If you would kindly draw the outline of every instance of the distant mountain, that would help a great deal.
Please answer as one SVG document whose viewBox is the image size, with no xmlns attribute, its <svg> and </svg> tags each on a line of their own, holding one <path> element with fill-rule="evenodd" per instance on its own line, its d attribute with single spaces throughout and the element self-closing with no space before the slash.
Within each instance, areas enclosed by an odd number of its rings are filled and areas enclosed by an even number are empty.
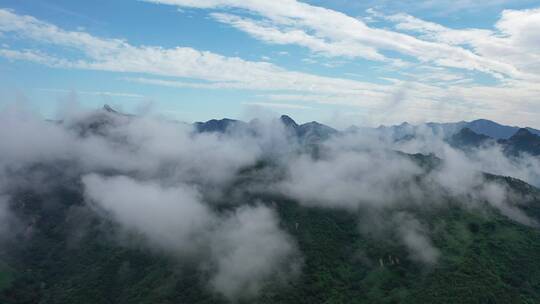
<svg viewBox="0 0 540 304">
<path fill-rule="evenodd" d="M 248 126 L 248 124 L 242 121 L 224 118 L 220 120 L 213 119 L 205 122 L 198 122 L 194 123 L 194 126 L 197 131 L 202 133 L 205 132 L 213 132 L 224 133 L 231 130 L 233 128 L 244 128 Z"/>
<path fill-rule="evenodd" d="M 107 132 L 107 128 L 118 123 L 120 121 L 125 121 L 135 116 L 128 114 L 122 113 L 114 109 L 106 103 L 101 109 L 92 112 L 87 116 L 83 118 L 78 120 L 75 124 L 71 126 L 78 134 L 82 136 L 92 135 L 105 135 Z"/>
<path fill-rule="evenodd" d="M 474 140 L 470 131 L 477 135 L 483 135 L 498 140 L 508 140 L 515 134 L 522 129 L 527 131 L 533 135 L 540 136 L 540 130 L 528 127 L 522 128 L 515 126 L 511 126 L 503 125 L 493 121 L 485 119 L 479 119 L 469 122 L 463 121 L 451 123 L 445 123 L 429 122 L 424 124 L 416 125 L 405 122 L 398 125 L 386 126 L 382 125 L 376 128 L 371 128 L 352 126 L 343 131 L 339 131 L 333 128 L 315 121 L 303 124 L 298 124 L 290 116 L 282 115 L 279 119 L 287 129 L 304 142 L 311 142 L 327 138 L 333 135 L 341 133 L 357 133 L 374 132 L 397 140 L 410 139 L 424 132 L 428 131 L 441 136 L 450 140 Z M 213 132 L 224 133 L 233 129 L 238 130 L 248 130 L 253 128 L 253 122 L 249 123 L 239 120 L 224 118 L 222 119 L 212 119 L 205 122 L 195 122 L 193 125 L 197 132 Z M 133 115 L 121 113 L 110 106 L 105 104 L 101 110 L 96 112 L 94 116 L 88 119 L 90 129 L 96 130 L 103 124 L 110 122 L 110 115 L 115 115 L 125 117 L 132 117 Z M 468 129 L 465 133 L 459 134 L 464 129 Z M 474 144 L 473 141 L 468 144 Z"/>
<path fill-rule="evenodd" d="M 527 153 L 536 156 L 540 155 L 540 136 L 533 134 L 530 130 L 525 128 L 521 128 L 512 136 L 507 140 L 499 140 L 499 144 L 500 143 L 505 146 L 505 153 L 512 155 L 516 155 L 522 153 Z"/>
<path fill-rule="evenodd" d="M 315 121 L 299 125 L 290 117 L 286 115 L 282 115 L 279 120 L 291 136 L 296 137 L 300 142 L 305 144 L 314 143 L 328 138 L 331 136 L 339 133 L 339 131 L 328 126 Z M 215 119 L 204 122 L 197 122 L 193 124 L 197 132 L 211 132 L 224 133 L 229 131 L 234 128 L 241 130 L 248 130 L 254 126 L 256 122 L 247 123 L 242 121 L 224 118 L 220 120 L 215 120 Z"/>
<path fill-rule="evenodd" d="M 286 115 L 282 115 L 280 118 L 281 123 L 283 124 L 290 135 L 296 136 L 300 143 L 309 145 L 319 142 L 339 133 L 337 130 L 323 124 L 314 121 L 307 123 L 299 125 L 290 117 Z"/>
<path fill-rule="evenodd" d="M 493 121 L 483 119 L 479 119 L 469 122 L 441 123 L 431 122 L 418 125 L 412 125 L 408 123 L 403 123 L 399 125 L 389 126 L 381 126 L 376 129 L 383 132 L 397 140 L 409 135 L 425 131 L 429 131 L 435 134 L 440 135 L 446 138 L 450 138 L 464 128 L 467 128 L 477 134 L 488 136 L 497 140 L 504 139 L 508 139 L 516 133 L 521 127 L 502 125 Z M 533 134 L 540 135 L 540 130 L 529 128 L 524 128 Z"/>
<path fill-rule="evenodd" d="M 339 131 L 328 126 L 314 121 L 300 125 L 295 122 L 292 118 L 286 115 L 281 115 L 280 120 L 286 128 L 290 130 L 300 138 L 308 141 L 315 140 L 326 139 L 332 135 L 339 133 Z"/>
<path fill-rule="evenodd" d="M 506 139 L 512 136 L 516 132 L 518 128 L 509 126 L 502 125 L 492 121 L 483 119 L 479 119 L 474 121 L 466 123 L 466 127 L 478 134 L 485 135 L 497 139 Z"/>
<path fill-rule="evenodd" d="M 514 135 L 521 128 L 516 126 L 510 126 L 502 125 L 492 121 L 483 119 L 480 119 L 467 123 L 467 127 L 477 133 L 489 136 L 496 139 L 507 139 Z M 535 129 L 526 127 L 528 128 L 524 128 L 533 134 L 540 135 L 540 130 Z"/>
<path fill-rule="evenodd" d="M 286 115 L 282 115 L 280 118 L 281 122 L 288 128 L 291 128 L 296 130 L 299 126 L 292 118 Z"/>
<path fill-rule="evenodd" d="M 508 139 L 502 139 L 496 140 L 491 137 L 481 134 L 479 134 L 468 128 L 464 128 L 452 136 L 448 141 L 454 147 L 465 150 L 476 148 L 492 144 L 497 144 L 501 146 L 506 155 L 511 156 L 517 156 L 524 153 L 536 156 L 540 155 L 540 136 L 532 133 L 529 129 L 523 128 L 520 129 Z"/>
<path fill-rule="evenodd" d="M 106 103 L 103 107 L 103 110 L 110 113 L 116 114 L 120 114 L 119 112 L 115 110 L 110 106 L 107 104 Z"/>
<path fill-rule="evenodd" d="M 418 129 L 418 127 L 410 124 L 406 122 L 403 123 L 399 125 L 389 126 L 384 126 L 382 125 L 375 129 L 379 132 L 384 136 L 385 136 L 398 140 L 408 137 L 417 133 Z"/>
<path fill-rule="evenodd" d="M 485 119 L 480 119 L 469 122 L 464 121 L 453 123 L 437 123 L 431 122 L 419 125 L 413 125 L 406 122 L 399 125 L 389 126 L 381 126 L 377 128 L 363 128 L 352 126 L 344 131 L 339 131 L 333 128 L 315 121 L 299 124 L 293 119 L 285 114 L 278 119 L 284 126 L 290 137 L 295 138 L 300 144 L 309 145 L 318 143 L 335 135 L 345 133 L 360 133 L 373 132 L 392 138 L 397 141 L 407 141 L 415 138 L 427 131 L 441 136 L 455 147 L 465 149 L 473 148 L 492 143 L 502 145 L 506 154 L 515 156 L 521 153 L 527 153 L 535 156 L 540 155 L 540 130 L 529 128 L 522 128 L 504 125 Z M 115 118 L 128 119 L 134 116 L 120 112 L 105 104 L 101 110 L 96 111 L 73 126 L 80 135 L 95 134 L 103 135 L 107 127 L 118 122 Z M 224 118 L 219 120 L 214 119 L 203 122 L 197 122 L 193 124 L 194 129 L 200 133 L 210 132 L 225 133 L 230 131 L 256 133 L 257 120 L 246 122 L 239 120 Z"/>
<path fill-rule="evenodd" d="M 465 128 L 461 129 L 458 133 L 454 134 L 449 141 L 450 144 L 455 147 L 462 148 L 480 147 L 481 146 L 492 142 L 492 143 L 496 142 L 490 137 L 482 134 L 478 134 L 466 126 Z"/>
<path fill-rule="evenodd" d="M 102 107 L 101 111 L 106 113 L 123 117 L 135 117 L 135 115 L 122 112 L 115 109 L 109 105 L 107 104 L 106 104 Z"/>
</svg>

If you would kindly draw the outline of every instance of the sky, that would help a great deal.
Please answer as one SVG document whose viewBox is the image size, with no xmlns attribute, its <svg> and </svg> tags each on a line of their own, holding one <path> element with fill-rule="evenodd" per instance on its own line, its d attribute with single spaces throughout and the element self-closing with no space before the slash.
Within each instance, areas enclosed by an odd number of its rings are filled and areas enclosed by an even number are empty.
<svg viewBox="0 0 540 304">
<path fill-rule="evenodd" d="M 48 117 L 53 118 L 64 104 L 75 101 L 89 108 L 97 108 L 106 103 L 128 113 L 148 111 L 174 119 L 191 122 L 223 117 L 245 119 L 265 113 L 290 115 L 300 122 L 316 120 L 338 128 L 345 128 L 350 125 L 373 126 L 405 122 L 417 123 L 430 121 L 447 122 L 485 118 L 507 124 L 540 128 L 540 0 L 503 0 L 483 1 L 461 0 L 417 1 L 331 0 L 114 0 L 73 1 L 69 0 L 0 0 L 0 105 L 16 102 L 25 102 Z"/>
</svg>

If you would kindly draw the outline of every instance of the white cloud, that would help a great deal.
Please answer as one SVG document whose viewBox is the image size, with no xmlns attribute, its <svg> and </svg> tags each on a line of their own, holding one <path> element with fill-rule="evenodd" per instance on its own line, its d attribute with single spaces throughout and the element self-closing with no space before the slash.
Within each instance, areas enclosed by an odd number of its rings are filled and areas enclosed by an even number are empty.
<svg viewBox="0 0 540 304">
<path fill-rule="evenodd" d="M 170 250 L 176 253 L 193 254 L 193 250 L 198 249 L 201 233 L 211 224 L 212 216 L 208 208 L 200 202 L 200 195 L 196 190 L 182 185 L 166 188 L 151 182 L 143 183 L 124 176 L 106 178 L 93 174 L 82 177 L 86 197 L 128 230 L 132 229 L 144 234 L 150 242 Z"/>
<path fill-rule="evenodd" d="M 130 93 L 120 92 L 95 91 L 79 91 L 61 89 L 47 88 L 38 88 L 37 90 L 45 92 L 60 93 L 71 93 L 71 92 L 83 95 L 102 96 L 114 97 L 135 98 L 144 98 L 145 96 L 143 95 Z"/>
<path fill-rule="evenodd" d="M 235 15 L 220 13 L 214 13 L 210 15 L 219 22 L 226 23 L 251 35 L 256 38 L 269 43 L 286 45 L 289 44 L 295 44 L 309 48 L 313 52 L 330 57 L 341 56 L 353 58 L 357 57 L 361 57 L 373 60 L 383 60 L 386 59 L 373 48 L 364 46 L 353 41 L 337 41 L 329 42 L 322 38 L 307 33 L 305 30 L 292 27 L 290 28 L 280 28 L 271 23 L 258 21 L 250 18 L 243 18 Z"/>
<path fill-rule="evenodd" d="M 55 57 L 44 54 L 38 51 L 28 50 L 22 50 L 0 49 L 0 56 L 4 57 L 11 60 L 20 60 L 29 61 L 53 67 L 67 67 L 70 65 L 69 62 Z"/>
<path fill-rule="evenodd" d="M 401 3 L 403 8 L 412 8 L 425 11 L 429 10 L 434 11 L 438 14 L 441 14 L 445 15 L 465 11 L 471 12 L 489 9 L 497 8 L 508 5 L 521 5 L 529 3 L 534 3 L 534 0 L 497 0 L 487 1 L 465 0 L 440 0 L 436 1 L 428 0 L 414 1 L 408 0 Z"/>
<path fill-rule="evenodd" d="M 306 47 L 316 54 L 353 58 L 360 57 L 378 61 L 390 68 L 400 78 L 414 76 L 408 81 L 394 79 L 390 85 L 361 85 L 357 82 L 347 84 L 334 82 L 333 87 L 326 87 L 331 82 L 319 83 L 312 89 L 295 83 L 301 94 L 283 94 L 287 96 L 294 96 L 306 101 L 361 106 L 369 109 L 367 116 L 382 119 L 384 123 L 395 123 L 405 120 L 419 121 L 428 117 L 432 120 L 457 120 L 482 117 L 516 124 L 517 120 L 509 120 L 509 112 L 525 116 L 519 123 L 539 127 L 533 116 L 538 115 L 538 110 L 530 105 L 538 101 L 538 90 L 535 85 L 540 77 L 539 55 L 530 49 L 537 47 L 536 28 L 537 10 L 505 11 L 496 26 L 498 30 L 474 29 L 456 30 L 404 14 L 386 16 L 374 10 L 370 11 L 373 19 L 384 18 L 396 24 L 396 30 L 373 27 L 356 18 L 328 9 L 293 0 L 282 0 L 270 2 L 223 0 L 197 2 L 186 0 L 152 0 L 148 2 L 208 9 L 213 17 L 268 43 L 281 44 L 293 44 Z M 496 78 L 496 83 L 491 85 L 478 84 L 474 81 L 476 77 L 468 73 L 486 73 Z M 390 58 L 381 54 L 387 50 L 414 58 L 416 62 L 405 62 L 400 58 Z M 414 70 L 422 67 L 436 67 L 444 69 L 437 72 L 419 72 Z M 397 96 L 400 100 L 398 108 L 388 107 Z M 221 83 L 219 87 L 233 87 L 235 84 Z M 411 69 L 407 74 L 401 74 L 405 68 Z M 244 10 L 245 14 L 241 14 L 233 8 Z M 462 1 L 462 5 L 470 5 L 469 1 Z M 216 84 L 201 85 L 208 88 Z M 518 32 L 524 37 L 514 37 Z"/>
<path fill-rule="evenodd" d="M 398 232 L 401 236 L 401 240 L 408 250 L 409 250 L 411 259 L 429 264 L 435 264 L 440 256 L 440 253 L 438 249 L 434 247 L 428 236 L 427 229 L 421 225 L 419 221 L 407 213 L 399 213 L 394 216 L 393 220 L 398 224 Z"/>
<path fill-rule="evenodd" d="M 276 284 L 284 284 L 298 273 L 300 265 L 296 245 L 289 235 L 280 229 L 278 219 L 275 213 L 266 206 L 244 206 L 232 213 L 224 215 L 217 214 L 204 204 L 196 188 L 183 184 L 165 187 L 153 182 L 141 182 L 125 176 L 105 177 L 94 174 L 82 177 L 86 198 L 97 209 L 117 223 L 124 229 L 142 234 L 151 246 L 182 258 L 186 257 L 200 259 L 202 269 L 209 263 L 211 269 L 209 286 L 229 299 L 252 298 L 271 280 Z"/>
<path fill-rule="evenodd" d="M 297 104 L 283 103 L 262 102 L 245 102 L 242 104 L 246 105 L 264 107 L 274 108 L 281 109 L 311 109 L 312 107 Z"/>
<path fill-rule="evenodd" d="M 265 207 L 257 206 L 255 207 L 243 207 L 236 211 L 234 215 L 225 221 L 221 226 L 211 242 L 212 249 L 217 271 L 211 280 L 212 286 L 231 299 L 250 297 L 257 295 L 262 287 L 262 283 L 273 279 L 283 283 L 298 274 L 300 267 L 297 250 L 294 243 L 289 236 L 279 229 L 279 219 L 273 211 Z"/>
<path fill-rule="evenodd" d="M 521 78 L 527 76 L 512 65 L 495 59 L 482 57 L 467 49 L 452 45 L 419 39 L 413 36 L 389 30 L 370 27 L 360 20 L 332 10 L 293 0 L 282 0 L 269 2 L 228 0 L 204 1 L 199 3 L 189 0 L 150 0 L 149 2 L 166 4 L 187 7 L 220 9 L 227 8 L 241 8 L 259 15 L 264 18 L 263 22 L 228 14 L 213 14 L 218 21 L 230 24 L 239 29 L 243 30 L 264 41 L 282 44 L 298 44 L 328 55 L 339 56 L 350 56 L 352 52 L 356 56 L 374 60 L 388 61 L 392 60 L 380 54 L 379 50 L 390 50 L 414 57 L 421 62 L 429 62 L 438 65 L 483 72 L 498 76 L 502 75 Z M 348 50 L 339 50 L 346 46 Z"/>
<path fill-rule="evenodd" d="M 351 80 L 318 76 L 311 74 L 290 71 L 266 62 L 251 62 L 235 57 L 226 57 L 210 52 L 200 51 L 187 47 L 179 47 L 170 49 L 148 46 L 135 47 L 120 39 L 104 39 L 95 37 L 83 32 L 64 31 L 51 24 L 40 21 L 32 17 L 19 15 L 7 10 L 0 10 L 0 32 L 11 33 L 46 44 L 58 47 L 79 49 L 86 58 L 74 60 L 65 58 L 61 59 L 39 51 L 0 49 L 0 55 L 11 59 L 26 60 L 55 67 L 87 69 L 131 73 L 139 73 L 202 80 L 195 82 L 161 81 L 152 80 L 154 83 L 169 84 L 181 87 L 258 89 L 263 90 L 328 91 L 339 91 L 345 88 L 360 89 L 367 89 L 376 85 Z"/>
<path fill-rule="evenodd" d="M 495 25 L 496 30 L 476 29 L 451 29 L 435 23 L 422 20 L 406 14 L 397 14 L 389 16 L 377 15 L 382 18 L 394 22 L 397 29 L 421 33 L 423 39 L 434 41 L 450 45 L 462 45 L 471 47 L 475 53 L 484 58 L 491 60 L 497 60 L 507 65 L 513 65 L 518 72 L 512 76 L 532 81 L 540 79 L 540 55 L 535 51 L 540 45 L 540 38 L 537 34 L 540 28 L 540 9 L 522 10 L 523 11 L 504 10 L 501 17 Z"/>
<path fill-rule="evenodd" d="M 102 111 L 68 112 L 62 119 L 62 123 L 49 122 L 27 110 L 18 103 L 0 111 L 0 163 L 0 239 L 12 230 L 14 215 L 9 211 L 6 194 L 26 186 L 48 190 L 51 184 L 62 183 L 64 177 L 73 180 L 74 176 L 82 176 L 82 185 L 87 203 L 99 214 L 117 224 L 122 232 L 128 231 L 141 237 L 149 247 L 179 258 L 187 257 L 200 263 L 201 271 L 207 271 L 209 266 L 209 287 L 229 298 L 252 297 L 272 279 L 272 285 L 287 282 L 298 270 L 297 250 L 294 241 L 280 228 L 277 216 L 270 208 L 262 205 L 247 206 L 222 212 L 213 204 L 212 195 L 225 188 L 235 177 L 240 168 L 254 164 L 262 152 L 270 154 L 272 150 L 289 149 L 281 126 L 260 124 L 259 137 L 233 133 L 221 136 L 216 134 L 194 134 L 191 126 L 150 117 L 125 117 Z M 65 176 L 51 178 L 41 166 L 49 168 L 61 166 L 60 170 Z M 37 174 L 32 171 L 36 164 L 40 164 Z"/>
</svg>

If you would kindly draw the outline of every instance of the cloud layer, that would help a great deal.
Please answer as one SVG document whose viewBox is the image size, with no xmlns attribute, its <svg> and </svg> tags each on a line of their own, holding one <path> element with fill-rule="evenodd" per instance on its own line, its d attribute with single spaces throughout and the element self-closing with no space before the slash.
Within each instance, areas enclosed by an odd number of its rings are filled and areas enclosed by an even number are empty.
<svg viewBox="0 0 540 304">
<path fill-rule="evenodd" d="M 203 259 L 203 265 L 210 263 L 210 286 L 230 299 L 247 298 L 256 296 L 265 283 L 273 279 L 280 283 L 285 282 L 297 273 L 300 267 L 297 250 L 294 242 L 285 232 L 280 229 L 278 219 L 272 210 L 264 206 L 244 206 L 229 214 L 219 215 L 206 206 L 196 189 L 187 185 L 177 185 L 173 188 L 165 188 L 151 182 L 140 182 L 125 176 L 105 177 L 94 175 L 86 175 L 82 179 L 87 199 L 103 212 L 126 229 L 140 233 L 153 245 L 170 254 L 192 259 L 207 256 L 208 261 Z"/>
<path fill-rule="evenodd" d="M 304 207 L 344 210 L 358 216 L 359 231 L 363 233 L 387 231 L 407 250 L 412 261 L 428 265 L 436 264 L 441 254 L 431 240 L 429 224 L 420 213 L 457 201 L 462 208 L 483 210 L 486 206 L 521 224 L 536 226 L 536 222 L 517 207 L 527 199 L 503 183 L 488 179 L 481 172 L 488 169 L 506 174 L 518 174 L 532 182 L 537 182 L 538 160 L 525 155 L 512 159 L 503 155 L 498 146 L 486 146 L 469 153 L 454 149 L 437 135 L 425 133 L 408 142 L 389 141 L 378 133 L 343 133 L 311 146 L 301 146 L 280 120 L 273 118 L 259 119 L 223 133 L 199 133 L 190 125 L 150 116 L 126 116 L 105 110 L 88 111 L 84 110 L 67 111 L 61 122 L 47 121 L 17 104 L 0 112 L 0 188 L 0 217 L 12 219 L 9 196 L 11 192 L 24 186 L 42 188 L 52 184 L 76 180 L 84 195 L 86 207 L 104 220 L 114 223 L 116 235 L 139 239 L 149 248 L 181 260 L 195 260 L 209 288 L 229 299 L 250 299 L 267 287 L 284 285 L 302 272 L 302 257 L 298 246 L 281 222 L 275 202 L 260 200 L 267 194 L 294 200 Z M 435 153 L 430 156 L 406 154 L 397 151 Z M 47 176 L 47 168 L 54 173 Z"/>
</svg>

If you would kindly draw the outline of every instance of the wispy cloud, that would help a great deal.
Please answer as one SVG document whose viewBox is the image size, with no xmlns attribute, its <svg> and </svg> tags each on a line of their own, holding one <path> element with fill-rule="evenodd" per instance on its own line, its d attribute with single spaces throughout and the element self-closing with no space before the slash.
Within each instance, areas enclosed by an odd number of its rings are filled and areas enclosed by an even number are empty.
<svg viewBox="0 0 540 304">
<path fill-rule="evenodd" d="M 501 61 L 496 58 L 482 56 L 468 49 L 450 44 L 420 39 L 414 36 L 381 28 L 373 28 L 362 21 L 339 12 L 301 2 L 286 0 L 275 1 L 271 3 L 252 1 L 218 0 L 214 1 L 169 0 L 148 0 L 148 2 L 167 4 L 182 7 L 189 7 L 211 9 L 239 8 L 247 10 L 260 16 L 264 20 L 256 20 L 250 17 L 242 17 L 238 15 L 219 13 L 211 14 L 216 20 L 230 25 L 266 42 L 280 44 L 294 44 L 306 47 L 316 52 L 329 56 L 360 57 L 371 60 L 391 62 L 393 58 L 382 55 L 382 51 L 389 50 L 413 57 L 420 62 L 429 62 L 434 65 L 471 70 L 487 73 L 499 77 L 531 78 L 529 74 L 521 71 L 509 62 Z"/>
<path fill-rule="evenodd" d="M 119 39 L 108 39 L 96 37 L 84 32 L 62 30 L 54 25 L 38 20 L 30 16 L 20 16 L 8 10 L 0 10 L 0 33 L 13 33 L 21 37 L 47 45 L 80 51 L 85 59 L 70 59 L 52 55 L 35 50 L 0 49 L 0 56 L 20 60 L 25 60 L 60 68 L 73 68 L 131 73 L 137 73 L 195 79 L 205 81 L 190 84 L 194 87 L 224 87 L 265 90 L 324 91 L 352 88 L 365 89 L 374 85 L 345 79 L 325 77 L 305 73 L 290 71 L 267 62 L 259 62 L 247 61 L 237 57 L 228 57 L 187 47 L 181 47 L 166 49 L 159 47 L 145 46 L 137 47 Z M 178 87 L 186 84 L 177 83 Z M 162 84 L 169 83 L 162 80 Z"/>
<path fill-rule="evenodd" d="M 478 29 L 452 29 L 436 23 L 426 21 L 407 14 L 397 14 L 386 16 L 382 14 L 376 14 L 381 18 L 394 23 L 396 29 L 420 34 L 423 39 L 454 46 L 461 46 L 473 48 L 474 52 L 483 58 L 500 61 L 513 66 L 517 74 L 513 75 L 521 79 L 532 81 L 540 79 L 540 55 L 533 50 L 539 47 L 540 36 L 539 31 L 540 9 L 518 10 L 504 10 L 499 20 L 495 25 L 496 30 Z"/>
<path fill-rule="evenodd" d="M 256 106 L 273 108 L 284 109 L 311 109 L 313 108 L 309 106 L 294 104 L 286 103 L 282 103 L 262 102 L 244 102 L 243 104 L 245 105 Z"/>
<path fill-rule="evenodd" d="M 45 92 L 60 93 L 74 93 L 83 95 L 102 96 L 116 97 L 133 98 L 144 98 L 145 96 L 143 95 L 130 93 L 118 92 L 96 91 L 79 91 L 62 89 L 48 88 L 38 88 L 37 90 Z"/>
</svg>

